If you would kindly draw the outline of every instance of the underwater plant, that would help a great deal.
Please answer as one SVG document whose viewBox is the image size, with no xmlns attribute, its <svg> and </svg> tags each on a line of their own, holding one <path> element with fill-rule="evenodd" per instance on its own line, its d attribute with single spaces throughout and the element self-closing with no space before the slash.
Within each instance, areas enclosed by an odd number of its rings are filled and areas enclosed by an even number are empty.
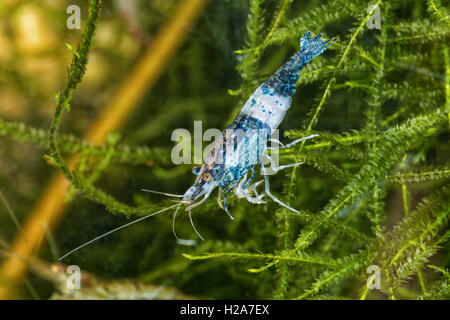
<svg viewBox="0 0 450 320">
<path fill-rule="evenodd" d="M 288 0 L 273 1 L 219 2 L 208 9 L 194 37 L 176 56 L 154 93 L 145 99 L 155 111 L 138 110 L 121 134 L 112 131 L 102 144 L 59 132 L 65 115 L 69 120 L 79 103 L 74 94 L 83 81 L 99 21 L 100 0 L 89 0 L 89 13 L 78 46 L 69 46 L 72 56 L 65 86 L 56 96 L 56 109 L 48 132 L 22 123 L 0 119 L 0 135 L 9 140 L 32 143 L 46 149 L 45 161 L 63 174 L 72 187 L 66 197 L 74 206 L 53 234 L 60 252 L 86 242 L 90 244 L 63 260 L 104 278 L 134 278 L 143 284 L 166 284 L 189 295 L 216 298 L 328 299 L 446 299 L 450 297 L 449 281 L 448 218 L 450 207 L 449 127 L 450 123 L 450 10 L 439 0 L 415 1 L 308 1 L 304 4 Z M 171 217 L 164 210 L 177 206 L 164 197 L 142 193 L 143 187 L 181 194 L 192 177 L 188 165 L 173 166 L 170 162 L 170 135 L 167 129 L 190 125 L 193 120 L 203 120 L 209 126 L 222 126 L 233 120 L 246 100 L 298 47 L 298 39 L 309 30 L 337 38 L 335 43 L 305 67 L 296 83 L 297 91 L 281 129 L 289 140 L 318 135 L 289 148 L 276 150 L 282 163 L 304 163 L 280 172 L 274 179 L 270 189 L 289 209 L 274 202 L 257 205 L 229 196 L 235 220 L 231 221 L 215 201 L 207 201 L 192 212 L 205 239 L 192 247 L 178 246 L 172 235 Z M 185 234 L 195 234 L 190 221 L 181 216 L 178 228 Z M 380 29 L 369 27 L 378 9 L 380 14 Z M 53 246 L 49 245 L 39 256 L 51 261 Z M 241 28 L 234 40 L 222 40 L 231 37 L 235 24 Z M 227 20 L 225 13 L 240 13 L 239 18 Z M 105 231 L 109 235 L 94 243 L 90 242 Z M 204 57 L 216 61 L 214 66 L 205 66 Z M 206 35 L 217 43 L 199 42 Z M 112 235 L 110 231 L 130 225 L 134 225 Z M 207 17 L 214 17 L 218 26 L 212 26 Z M 231 65 L 236 68 L 237 74 L 228 75 Z M 76 160 L 66 161 L 66 155 L 76 155 Z M 228 47 L 245 47 L 230 53 Z M 247 35 L 242 35 L 242 25 L 246 25 Z M 135 215 L 138 220 L 127 221 Z"/>
</svg>

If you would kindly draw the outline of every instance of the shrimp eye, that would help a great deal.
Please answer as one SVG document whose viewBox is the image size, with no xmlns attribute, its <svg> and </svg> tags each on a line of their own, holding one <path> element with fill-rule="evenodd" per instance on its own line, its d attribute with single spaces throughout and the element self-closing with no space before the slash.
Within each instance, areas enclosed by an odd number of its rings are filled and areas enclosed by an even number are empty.
<svg viewBox="0 0 450 320">
<path fill-rule="evenodd" d="M 192 173 L 196 175 L 198 175 L 198 174 L 200 170 L 200 168 L 198 167 L 193 167 L 192 169 Z"/>
<path fill-rule="evenodd" d="M 205 173 L 203 176 L 203 180 L 206 181 L 212 180 L 211 179 L 212 177 L 210 173 Z"/>
</svg>

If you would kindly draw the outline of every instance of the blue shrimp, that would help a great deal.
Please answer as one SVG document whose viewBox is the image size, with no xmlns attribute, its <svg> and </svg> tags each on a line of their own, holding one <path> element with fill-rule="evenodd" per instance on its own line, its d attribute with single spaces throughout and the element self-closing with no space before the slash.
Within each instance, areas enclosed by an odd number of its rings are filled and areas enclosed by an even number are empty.
<svg viewBox="0 0 450 320">
<path fill-rule="evenodd" d="M 295 212 L 299 212 L 280 201 L 271 193 L 267 171 L 262 159 L 265 158 L 271 161 L 271 169 L 276 172 L 302 163 L 296 163 L 277 167 L 267 151 L 273 149 L 267 146 L 267 142 L 271 140 L 272 133 L 276 130 L 283 119 L 291 103 L 292 97 L 296 90 L 296 83 L 300 77 L 300 70 L 315 57 L 324 52 L 333 42 L 321 40 L 322 33 L 311 39 L 311 32 L 307 31 L 300 40 L 300 50 L 296 53 L 267 80 L 255 90 L 233 122 L 227 127 L 200 169 L 194 166 L 193 171 L 197 176 L 193 185 L 182 195 L 173 194 L 143 189 L 145 191 L 181 198 L 178 203 L 146 216 L 142 217 L 103 234 L 87 242 L 71 251 L 59 259 L 63 259 L 74 252 L 114 232 L 155 215 L 176 208 L 173 215 L 172 226 L 174 236 L 180 244 L 189 245 L 195 244 L 194 240 L 179 239 L 175 231 L 175 220 L 181 204 L 187 205 L 186 209 L 189 213 L 189 218 L 195 232 L 203 241 L 202 237 L 196 229 L 191 216 L 191 210 L 207 200 L 215 188 L 219 186 L 219 193 L 224 192 L 224 208 L 229 217 L 234 220 L 227 206 L 227 194 L 233 191 L 238 198 L 245 198 L 250 202 L 256 204 L 264 203 L 263 194 L 257 194 L 256 187 L 263 181 L 251 184 L 255 172 L 254 167 L 259 164 L 263 172 L 265 185 L 265 194 L 280 205 Z M 311 135 L 284 145 L 275 140 L 283 148 L 289 148 L 301 141 L 312 138 L 318 135 Z M 247 174 L 251 172 L 251 177 L 247 181 Z"/>
<path fill-rule="evenodd" d="M 227 206 L 227 194 L 233 190 L 237 198 L 246 198 L 249 202 L 257 204 L 264 203 L 262 196 L 256 192 L 256 186 L 263 181 L 250 185 L 254 175 L 254 166 L 260 164 L 263 173 L 265 185 L 265 194 L 274 201 L 287 209 L 298 212 L 279 200 L 270 192 L 270 188 L 267 170 L 262 160 L 264 158 L 270 160 L 272 170 L 276 171 L 302 164 L 298 163 L 281 166 L 277 166 L 266 151 L 272 149 L 266 145 L 272 134 L 276 130 L 283 119 L 291 103 L 292 97 L 296 90 L 296 84 L 300 76 L 300 70 L 311 60 L 322 53 L 332 44 L 332 40 L 327 41 L 321 40 L 322 33 L 311 39 L 311 32 L 307 31 L 300 40 L 300 50 L 296 53 L 267 80 L 257 88 L 247 101 L 235 119 L 222 134 L 222 140 L 216 144 L 200 169 L 194 168 L 194 172 L 197 176 L 194 183 L 183 195 L 181 203 L 188 205 L 188 211 L 206 201 L 216 187 L 220 187 L 219 194 L 224 191 L 224 209 L 232 220 L 233 218 Z M 283 145 L 278 141 L 282 148 L 289 148 L 301 141 L 312 138 L 318 135 L 312 135 L 294 141 L 287 145 Z M 251 171 L 251 176 L 247 181 L 247 175 Z M 195 203 L 194 202 L 203 196 L 201 200 Z"/>
</svg>

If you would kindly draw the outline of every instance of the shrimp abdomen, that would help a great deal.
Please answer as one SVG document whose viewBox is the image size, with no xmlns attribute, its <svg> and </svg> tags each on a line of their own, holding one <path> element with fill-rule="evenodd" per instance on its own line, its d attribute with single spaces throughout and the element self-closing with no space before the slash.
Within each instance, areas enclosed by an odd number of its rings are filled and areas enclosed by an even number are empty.
<svg viewBox="0 0 450 320">
<path fill-rule="evenodd" d="M 296 53 L 268 79 L 260 86 L 256 89 L 252 96 L 247 101 L 240 113 L 262 121 L 273 130 L 277 128 L 283 119 L 287 110 L 290 106 L 291 102 L 291 96 L 295 93 L 297 80 L 300 78 L 300 70 L 311 60 L 322 53 L 332 44 L 331 40 L 327 41 L 321 40 L 321 33 L 311 40 L 311 32 L 307 31 L 302 37 L 300 41 L 300 50 Z"/>
</svg>

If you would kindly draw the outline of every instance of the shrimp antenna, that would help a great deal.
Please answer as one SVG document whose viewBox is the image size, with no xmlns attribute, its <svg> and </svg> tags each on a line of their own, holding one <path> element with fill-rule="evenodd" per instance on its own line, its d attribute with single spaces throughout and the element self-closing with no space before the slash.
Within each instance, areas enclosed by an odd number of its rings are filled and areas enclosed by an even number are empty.
<svg viewBox="0 0 450 320">
<path fill-rule="evenodd" d="M 204 239 L 201 235 L 197 230 L 193 222 L 192 216 L 191 214 L 191 210 L 189 210 L 189 218 L 192 226 L 194 230 L 198 236 L 203 242 L 204 240 Z"/>
<path fill-rule="evenodd" d="M 161 210 L 145 216 L 137 219 L 133 221 L 114 229 L 103 234 L 93 239 L 74 249 L 69 252 L 58 259 L 60 261 L 71 254 L 88 245 L 102 238 L 115 232 L 119 230 L 127 227 L 138 222 L 168 210 L 178 205 L 176 204 L 171 206 L 170 206 Z"/>
<path fill-rule="evenodd" d="M 157 194 L 166 195 L 166 196 L 182 198 L 183 196 L 184 195 L 180 195 L 168 193 L 156 191 L 145 189 L 141 189 L 141 191 L 153 193 Z"/>
<path fill-rule="evenodd" d="M 177 207 L 174 213 L 172 221 L 172 229 L 174 236 L 178 242 L 179 239 L 176 233 L 175 226 L 175 224 L 177 213 L 181 204 L 181 202 L 180 202 Z"/>
<path fill-rule="evenodd" d="M 178 243 L 182 245 L 191 246 L 196 244 L 196 242 L 197 241 L 193 240 L 182 239 L 177 236 L 175 228 L 175 224 L 178 211 L 181 204 L 181 201 L 174 213 L 173 217 L 172 226 L 172 230 L 177 242 Z"/>
</svg>

